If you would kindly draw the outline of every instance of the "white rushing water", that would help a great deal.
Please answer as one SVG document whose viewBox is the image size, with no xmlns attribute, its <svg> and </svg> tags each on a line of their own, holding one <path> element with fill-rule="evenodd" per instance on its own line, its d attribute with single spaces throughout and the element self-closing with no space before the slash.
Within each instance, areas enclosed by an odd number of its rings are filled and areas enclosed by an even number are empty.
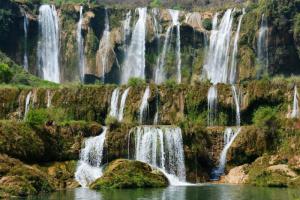
<svg viewBox="0 0 300 200">
<path fill-rule="evenodd" d="M 126 51 L 128 47 L 127 46 L 127 42 L 129 39 L 129 38 L 131 31 L 131 25 L 130 27 L 131 22 L 132 14 L 131 16 L 131 11 L 128 11 L 127 15 L 126 13 L 125 19 L 122 24 L 123 24 L 123 41 L 125 45 L 125 51 Z"/>
<path fill-rule="evenodd" d="M 75 180 L 83 187 L 89 187 L 87 186 L 98 178 L 102 176 L 102 168 L 101 168 L 103 157 L 103 153 L 105 142 L 105 140 L 107 129 L 105 126 L 102 133 L 99 136 L 91 137 L 85 140 L 84 144 L 84 148 L 81 150 L 80 155 L 80 160 L 79 160 L 75 174 Z"/>
<path fill-rule="evenodd" d="M 259 68 L 257 72 L 257 78 L 259 78 L 264 75 L 268 73 L 268 63 L 269 65 L 268 56 L 268 26 L 267 19 L 263 13 L 261 20 L 261 23 L 259 31 L 258 39 L 257 44 L 257 56 L 258 64 Z"/>
<path fill-rule="evenodd" d="M 147 8 L 138 8 L 137 10 L 139 14 L 139 17 L 137 21 L 133 30 L 133 31 L 130 44 L 127 51 L 124 63 L 122 67 L 121 83 L 126 84 L 130 78 L 135 77 L 143 79 L 145 79 L 145 46 L 146 30 Z"/>
<path fill-rule="evenodd" d="M 239 93 L 238 93 L 235 85 L 233 85 L 231 86 L 232 90 L 233 98 L 235 104 L 236 112 L 236 126 L 238 126 L 239 127 L 241 122 L 240 113 L 240 102 Z"/>
<path fill-rule="evenodd" d="M 167 177 L 171 185 L 177 185 L 184 184 L 186 179 L 185 162 L 183 147 L 183 143 L 181 129 L 177 127 L 165 126 L 138 126 L 130 131 L 131 137 L 134 138 L 135 146 L 134 159 L 150 164 L 152 166 L 159 168 Z M 130 152 L 127 153 L 130 155 Z"/>
<path fill-rule="evenodd" d="M 218 13 L 216 13 L 213 19 L 213 27 L 211 32 L 209 48 L 203 68 L 203 72 L 207 79 L 211 81 L 213 84 L 222 83 L 227 83 L 228 79 L 228 67 L 230 51 L 230 46 L 231 34 L 233 19 L 233 9 L 228 9 L 223 16 L 221 21 L 218 26 Z"/>
<path fill-rule="evenodd" d="M 118 88 L 114 89 L 114 90 L 112 94 L 110 108 L 109 116 L 113 117 L 117 119 L 118 119 L 118 103 L 120 90 L 121 89 Z"/>
<path fill-rule="evenodd" d="M 42 5 L 39 9 L 39 30 L 38 55 L 38 65 L 40 73 L 43 79 L 54 82 L 59 83 L 60 81 L 59 55 L 59 25 L 57 13 L 55 7 L 52 5 Z"/>
<path fill-rule="evenodd" d="M 238 127 L 237 129 L 230 128 L 226 128 L 224 134 L 224 147 L 220 155 L 218 167 L 213 170 L 212 175 L 212 179 L 214 180 L 218 180 L 220 176 L 224 174 L 224 172 L 226 164 L 227 153 L 230 147 L 234 141 L 236 137 L 237 137 L 241 130 L 242 129 Z"/>
<path fill-rule="evenodd" d="M 109 56 L 113 47 L 112 46 L 110 39 L 110 28 L 108 14 L 107 9 L 105 9 L 105 28 L 101 39 L 99 44 L 99 48 L 98 52 L 100 56 L 100 60 L 102 68 L 102 73 L 101 71 L 103 82 L 105 82 L 105 74 L 108 68 Z"/>
<path fill-rule="evenodd" d="M 27 51 L 28 51 L 27 47 L 28 49 L 27 44 L 28 34 L 28 30 L 29 22 L 27 14 L 25 12 L 24 17 L 23 25 L 24 31 L 24 50 L 23 65 L 25 70 L 28 71 L 29 66 L 28 65 L 28 58 Z"/>
<path fill-rule="evenodd" d="M 125 104 L 126 106 L 126 101 L 128 94 L 130 90 L 130 88 L 127 88 L 123 93 L 121 99 L 120 106 L 118 114 L 118 120 L 119 122 L 123 121 L 124 114 Z"/>
<path fill-rule="evenodd" d="M 217 116 L 217 103 L 218 101 L 217 96 L 218 98 L 217 90 L 217 86 L 213 85 L 214 86 L 211 86 L 208 92 L 207 98 L 208 106 L 208 126 L 212 126 L 215 125 Z"/>
<path fill-rule="evenodd" d="M 234 41 L 234 45 L 231 60 L 231 65 L 229 78 L 229 82 L 232 84 L 234 84 L 236 81 L 237 76 L 236 78 L 237 59 L 236 61 L 238 50 L 238 44 L 240 32 L 242 21 L 243 18 L 245 14 L 245 9 L 243 9 L 243 13 L 239 18 L 238 25 L 235 36 Z"/>
<path fill-rule="evenodd" d="M 147 117 L 148 112 L 149 108 L 148 100 L 150 96 L 150 88 L 148 85 L 144 92 L 140 106 L 139 111 L 139 123 L 142 124 L 145 120 L 145 116 Z"/>
<path fill-rule="evenodd" d="M 47 108 L 51 107 L 53 94 L 51 94 L 51 90 L 47 90 Z"/>
<path fill-rule="evenodd" d="M 300 117 L 299 108 L 298 100 L 299 96 L 298 95 L 297 87 L 295 84 L 294 91 L 293 105 L 293 109 L 291 114 L 291 118 L 298 118 Z"/>
<path fill-rule="evenodd" d="M 25 120 L 29 111 L 30 107 L 30 102 L 32 95 L 32 91 L 30 91 L 27 95 L 26 97 L 25 104 L 24 121 Z"/>
<path fill-rule="evenodd" d="M 78 54 L 78 58 L 79 62 L 78 64 L 80 76 L 81 82 L 84 82 L 85 65 L 84 50 L 84 40 L 82 36 L 82 30 L 83 12 L 83 8 L 84 7 L 80 6 L 80 15 L 79 20 L 77 26 L 77 32 L 76 34 L 77 38 Z"/>
</svg>

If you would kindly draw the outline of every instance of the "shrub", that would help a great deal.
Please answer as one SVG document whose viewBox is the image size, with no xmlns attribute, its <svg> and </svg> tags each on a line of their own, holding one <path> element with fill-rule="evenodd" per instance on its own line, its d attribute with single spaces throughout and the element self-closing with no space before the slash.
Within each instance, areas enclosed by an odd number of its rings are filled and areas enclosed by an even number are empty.
<svg viewBox="0 0 300 200">
<path fill-rule="evenodd" d="M 160 7 L 161 3 L 161 1 L 159 0 L 152 0 L 150 4 L 151 7 Z"/>
<path fill-rule="evenodd" d="M 170 79 L 166 80 L 164 84 L 166 85 L 166 87 L 172 88 L 176 88 L 177 84 L 177 82 L 173 79 Z"/>
<path fill-rule="evenodd" d="M 118 127 L 119 123 L 117 119 L 115 117 L 109 116 L 105 119 L 105 123 L 107 126 L 114 127 Z"/>
<path fill-rule="evenodd" d="M 70 118 L 66 113 L 64 109 L 56 108 L 47 109 L 41 108 L 43 109 L 31 109 L 28 113 L 26 117 L 26 123 L 27 123 L 32 126 L 36 126 L 45 124 L 47 122 L 53 121 L 57 123 L 65 123 L 65 122 L 70 120 Z"/>
<path fill-rule="evenodd" d="M 253 123 L 257 126 L 263 128 L 272 127 L 276 127 L 277 123 L 277 111 L 275 108 L 269 107 L 262 107 L 258 109 L 257 109 L 254 114 L 253 119 Z"/>
<path fill-rule="evenodd" d="M 211 19 L 207 19 L 207 18 L 202 21 L 202 26 L 207 30 L 212 30 L 212 23 Z"/>
<path fill-rule="evenodd" d="M 128 82 L 128 85 L 134 87 L 138 86 L 142 86 L 146 84 L 145 80 L 144 80 L 140 78 L 130 78 Z"/>
<path fill-rule="evenodd" d="M 6 83 L 8 83 L 12 78 L 13 74 L 10 69 L 8 65 L 4 63 L 0 63 L 0 81 Z"/>
</svg>

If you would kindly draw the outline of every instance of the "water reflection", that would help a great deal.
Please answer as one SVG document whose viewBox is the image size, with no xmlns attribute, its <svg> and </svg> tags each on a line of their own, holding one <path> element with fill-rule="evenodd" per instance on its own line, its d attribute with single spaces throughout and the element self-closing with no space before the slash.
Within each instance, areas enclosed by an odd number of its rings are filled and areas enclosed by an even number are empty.
<svg viewBox="0 0 300 200">
<path fill-rule="evenodd" d="M 61 191 L 50 194 L 39 195 L 39 196 L 27 198 L 33 200 L 71 200 L 73 199 L 78 200 L 202 200 L 200 199 L 207 200 L 296 200 L 300 198 L 300 190 L 294 189 L 266 188 L 261 187 L 243 186 L 219 185 L 202 185 L 200 186 L 176 186 L 158 189 L 140 189 L 108 190 L 104 190 L 100 192 L 93 191 L 85 188 L 78 188 L 74 190 Z"/>
</svg>

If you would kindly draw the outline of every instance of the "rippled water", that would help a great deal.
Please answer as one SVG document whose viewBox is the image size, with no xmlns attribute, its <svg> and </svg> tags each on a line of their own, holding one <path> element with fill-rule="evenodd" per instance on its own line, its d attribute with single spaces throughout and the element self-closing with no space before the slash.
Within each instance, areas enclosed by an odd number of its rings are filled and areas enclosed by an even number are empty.
<svg viewBox="0 0 300 200">
<path fill-rule="evenodd" d="M 207 200 L 300 200 L 300 190 L 294 189 L 265 188 L 261 187 L 243 186 L 220 185 L 205 185 L 201 186 L 177 187 L 170 187 L 163 189 L 156 189 L 114 190 L 106 190 L 98 192 L 83 188 L 78 188 L 74 190 L 68 190 L 27 198 L 31 200 L 57 200 L 55 199 L 64 200 L 74 199 L 79 200 L 151 200 L 202 200 L 200 199 Z"/>
</svg>

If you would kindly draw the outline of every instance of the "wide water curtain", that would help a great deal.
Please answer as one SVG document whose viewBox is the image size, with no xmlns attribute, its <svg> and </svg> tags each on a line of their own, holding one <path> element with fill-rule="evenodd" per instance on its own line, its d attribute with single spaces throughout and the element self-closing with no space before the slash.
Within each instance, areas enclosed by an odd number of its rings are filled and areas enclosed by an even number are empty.
<svg viewBox="0 0 300 200">
<path fill-rule="evenodd" d="M 145 79 L 145 48 L 146 30 L 147 8 L 138 8 L 137 11 L 139 15 L 139 17 L 135 25 L 133 30 L 130 44 L 127 51 L 124 63 L 122 67 L 121 83 L 126 84 L 131 77 L 135 77 L 138 78 Z"/>
<path fill-rule="evenodd" d="M 39 31 L 38 54 L 38 64 L 40 75 L 43 79 L 54 82 L 60 83 L 60 79 L 59 56 L 59 21 L 55 7 L 52 5 L 42 5 L 39 10 Z"/>
</svg>

